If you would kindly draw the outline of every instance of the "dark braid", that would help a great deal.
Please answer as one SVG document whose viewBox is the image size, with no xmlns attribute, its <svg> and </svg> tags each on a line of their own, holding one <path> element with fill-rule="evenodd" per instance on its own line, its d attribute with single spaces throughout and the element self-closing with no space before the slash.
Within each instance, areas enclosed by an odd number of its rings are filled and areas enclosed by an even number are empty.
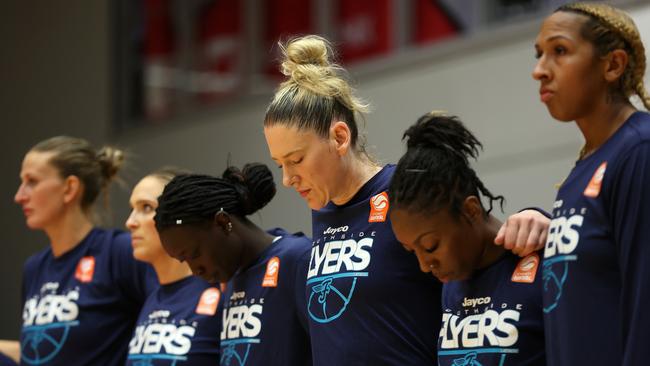
<svg viewBox="0 0 650 366">
<path fill-rule="evenodd" d="M 504 196 L 494 196 L 483 184 L 469 164 L 469 158 L 477 158 L 482 145 L 470 131 L 466 129 L 457 117 L 438 114 L 432 112 L 419 118 L 417 122 L 406 130 L 403 137 L 407 142 L 407 151 L 398 163 L 389 188 L 389 198 L 392 208 L 401 208 L 418 212 L 432 213 L 447 208 L 454 217 L 460 217 L 463 201 L 472 194 L 480 199 L 479 192 L 489 200 L 489 208 L 485 214 L 489 214 L 493 208 L 493 201 L 497 200 L 503 209 Z"/>
<path fill-rule="evenodd" d="M 172 225 L 203 222 L 212 220 L 215 214 L 222 209 L 229 214 L 235 215 L 242 218 L 257 211 L 270 202 L 276 191 L 271 171 L 265 165 L 257 163 L 246 164 L 242 171 L 235 167 L 228 167 L 221 178 L 198 174 L 187 174 L 176 176 L 166 185 L 162 194 L 158 199 L 159 205 L 156 211 L 155 220 L 157 229 L 161 230 Z"/>
</svg>

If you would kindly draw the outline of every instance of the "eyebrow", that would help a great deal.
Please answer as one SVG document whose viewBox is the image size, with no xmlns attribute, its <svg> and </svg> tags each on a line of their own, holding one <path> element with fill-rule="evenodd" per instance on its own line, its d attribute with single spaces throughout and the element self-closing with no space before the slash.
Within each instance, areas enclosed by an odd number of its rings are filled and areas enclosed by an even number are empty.
<svg viewBox="0 0 650 366">
<path fill-rule="evenodd" d="M 420 241 L 424 236 L 431 234 L 436 232 L 436 230 L 430 230 L 421 234 L 417 237 L 416 238 L 413 242 L 415 245 L 420 246 L 421 246 Z"/>
<path fill-rule="evenodd" d="M 279 158 L 282 159 L 287 158 L 289 156 L 295 153 L 300 152 L 304 150 L 305 149 L 301 147 L 291 151 L 285 154 L 281 157 Z M 277 158 L 272 157 L 272 160 L 277 160 Z"/>
</svg>

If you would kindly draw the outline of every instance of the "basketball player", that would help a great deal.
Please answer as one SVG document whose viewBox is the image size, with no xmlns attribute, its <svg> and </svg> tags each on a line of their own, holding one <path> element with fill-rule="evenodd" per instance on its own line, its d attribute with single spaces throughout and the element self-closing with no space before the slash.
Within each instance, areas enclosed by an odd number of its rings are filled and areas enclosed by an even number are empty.
<svg viewBox="0 0 650 366">
<path fill-rule="evenodd" d="M 633 20 L 624 12 L 605 4 L 574 3 L 560 7 L 544 21 L 535 43 L 537 62 L 532 75 L 540 84 L 540 98 L 553 118 L 564 122 L 575 121 L 586 142 L 573 168 L 559 189 L 553 211 L 553 216 L 544 253 L 544 304 L 548 363 L 552 365 L 643 365 L 650 359 L 650 349 L 645 341 L 650 338 L 650 315 L 646 309 L 650 299 L 650 191 L 650 115 L 637 110 L 630 102 L 629 97 L 637 94 L 647 110 L 650 106 L 650 98 L 643 84 L 646 62 L 644 46 Z"/>
<path fill-rule="evenodd" d="M 229 366 L 284 365 L 311 365 L 311 353 L 305 313 L 304 296 L 304 284 L 311 246 L 309 239 L 301 234 L 290 234 L 281 229 L 264 231 L 246 217 L 261 209 L 272 199 L 276 192 L 272 174 L 264 164 L 247 164 L 242 171 L 234 167 L 228 168 L 221 178 L 202 175 L 179 175 L 169 182 L 158 200 L 155 221 L 163 246 L 169 255 L 189 265 L 193 273 L 212 283 L 228 282 L 222 297 L 223 307 L 223 321 L 221 333 L 221 365 Z"/>
<path fill-rule="evenodd" d="M 456 117 L 435 113 L 431 113 L 423 116 L 404 133 L 408 150 L 398 163 L 389 188 L 392 226 L 397 238 L 407 250 L 417 255 L 421 271 L 433 274 L 443 283 L 442 298 L 442 325 L 438 342 L 438 364 L 443 366 L 474 365 L 545 365 L 542 301 L 542 279 L 539 273 L 540 255 L 537 251 L 522 259 L 502 247 L 493 244 L 502 223 L 491 214 L 494 202 L 503 203 L 504 197 L 493 195 L 483 184 L 469 164 L 469 158 L 477 158 L 481 144 Z M 484 206 L 482 199 L 489 205 Z"/>
<path fill-rule="evenodd" d="M 160 286 L 146 300 L 140 312 L 130 344 L 127 365 L 136 365 L 145 363 L 149 365 L 219 365 L 219 340 L 218 335 L 221 330 L 221 314 L 218 307 L 221 293 L 218 288 L 212 286 L 203 279 L 193 276 L 188 264 L 179 262 L 167 254 L 162 247 L 158 233 L 155 227 L 154 217 L 158 204 L 158 198 L 169 181 L 181 172 L 174 169 L 162 169 L 144 177 L 134 188 L 130 197 L 131 213 L 126 222 L 126 226 L 130 230 L 134 257 L 152 265 L 157 275 Z"/>
</svg>

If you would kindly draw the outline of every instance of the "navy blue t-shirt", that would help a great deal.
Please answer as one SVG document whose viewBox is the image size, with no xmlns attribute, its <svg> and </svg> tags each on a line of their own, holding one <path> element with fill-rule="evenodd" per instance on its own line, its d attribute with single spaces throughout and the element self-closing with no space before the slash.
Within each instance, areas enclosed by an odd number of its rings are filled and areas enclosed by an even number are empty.
<svg viewBox="0 0 650 366">
<path fill-rule="evenodd" d="M 348 203 L 341 206 L 330 203 L 319 211 L 313 211 L 313 241 L 307 281 L 307 305 L 315 365 L 432 365 L 436 363 L 436 346 L 441 316 L 441 284 L 432 276 L 421 272 L 415 254 L 405 251 L 394 235 L 388 215 L 389 208 L 387 190 L 396 166 L 387 165 L 364 185 Z"/>
<path fill-rule="evenodd" d="M 130 236 L 120 231 L 95 228 L 73 249 L 56 258 L 49 247 L 30 257 L 25 263 L 23 279 L 23 324 L 20 337 L 21 349 L 21 365 L 123 365 L 126 359 L 128 343 L 140 309 L 148 294 L 159 285 L 152 267 L 133 258 Z"/>
<path fill-rule="evenodd" d="M 478 271 L 469 280 L 449 282 L 443 286 L 442 300 L 443 308 L 442 323 L 438 345 L 438 358 L 440 366 L 507 365 L 545 365 L 545 358 L 542 301 L 542 284 L 540 264 L 541 253 L 534 253 L 522 259 L 507 251 L 500 259 L 488 267 Z"/>
<path fill-rule="evenodd" d="M 650 359 L 650 312 L 647 307 L 650 302 L 650 115 L 644 112 L 636 112 L 595 152 L 577 163 L 559 190 L 553 209 L 553 216 L 544 253 L 543 275 L 547 357 L 550 365 L 646 365 Z"/>
<path fill-rule="evenodd" d="M 281 229 L 272 229 L 269 234 L 276 236 L 276 240 L 266 249 L 252 265 L 240 271 L 229 281 L 223 294 L 223 319 L 221 335 L 221 366 L 246 366 L 269 365 L 297 366 L 311 365 L 311 355 L 305 310 L 304 295 L 305 291 L 304 282 L 309 258 L 310 240 L 301 234 L 290 234 Z"/>
<path fill-rule="evenodd" d="M 173 283 L 162 285 L 148 297 L 140 313 L 129 347 L 127 365 L 135 366 L 144 364 L 149 365 L 219 365 L 219 340 L 218 335 L 221 330 L 221 314 L 219 304 L 221 295 L 220 291 L 201 278 L 190 276 Z"/>
</svg>

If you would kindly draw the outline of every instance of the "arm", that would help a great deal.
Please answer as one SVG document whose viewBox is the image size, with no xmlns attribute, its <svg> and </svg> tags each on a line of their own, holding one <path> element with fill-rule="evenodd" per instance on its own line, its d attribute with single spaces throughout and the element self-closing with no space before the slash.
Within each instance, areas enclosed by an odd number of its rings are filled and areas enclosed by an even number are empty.
<svg viewBox="0 0 650 366">
<path fill-rule="evenodd" d="M 20 345 L 18 341 L 8 340 L 0 340 L 0 352 L 8 357 L 16 363 L 19 363 L 20 359 Z"/>
<path fill-rule="evenodd" d="M 650 314 L 646 305 L 650 302 L 650 190 L 648 186 L 650 179 L 650 143 L 646 142 L 632 149 L 613 173 L 612 192 L 607 203 L 615 244 L 618 252 L 621 280 L 621 289 L 620 312 L 621 316 L 620 343 L 623 352 L 621 365 L 636 365 L 645 364 L 650 357 L 650 349 L 647 345 L 647 341 L 650 337 Z"/>
<path fill-rule="evenodd" d="M 517 213 L 510 216 L 503 224 L 497 234 L 495 240 L 495 244 L 505 246 L 503 247 L 522 257 L 531 253 L 544 247 L 550 222 L 550 215 L 546 212 L 537 208 L 526 208 Z"/>
</svg>

